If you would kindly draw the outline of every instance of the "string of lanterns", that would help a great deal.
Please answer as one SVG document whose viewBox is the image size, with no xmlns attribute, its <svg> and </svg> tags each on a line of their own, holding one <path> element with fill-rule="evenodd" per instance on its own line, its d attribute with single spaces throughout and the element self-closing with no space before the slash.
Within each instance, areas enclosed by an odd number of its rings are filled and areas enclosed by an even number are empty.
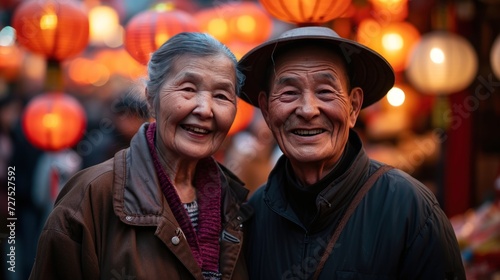
<svg viewBox="0 0 500 280">
<path fill-rule="evenodd" d="M 99 40 L 110 40 L 111 34 L 123 34 L 123 40 L 116 39 L 105 44 L 116 47 L 121 43 L 131 57 L 144 66 L 147 62 L 150 54 L 173 35 L 183 31 L 200 31 L 209 33 L 227 45 L 239 57 L 254 46 L 272 37 L 273 24 L 276 19 L 297 25 L 323 25 L 336 20 L 344 15 L 353 13 L 351 0 L 340 1 L 324 0 L 307 1 L 303 0 L 284 1 L 261 0 L 254 2 L 244 1 L 221 3 L 215 6 L 188 13 L 168 3 L 159 4 L 130 18 L 124 28 L 119 27 L 117 16 L 111 18 L 113 29 L 99 39 L 96 33 L 99 28 L 93 28 L 89 18 L 98 17 L 98 13 L 89 14 L 79 1 L 73 0 L 29 0 L 18 5 L 12 19 L 12 26 L 16 31 L 17 43 L 31 52 L 43 55 L 48 61 L 60 63 L 81 54 L 89 45 L 98 45 Z M 370 0 L 371 14 L 379 16 L 365 18 L 359 23 L 355 39 L 382 54 L 389 62 L 397 73 L 405 73 L 410 84 L 420 92 L 439 94 L 449 94 L 462 90 L 470 85 L 477 71 L 477 57 L 469 42 L 464 38 L 450 32 L 437 32 L 421 35 L 415 27 L 405 20 L 408 14 L 407 0 Z M 253 117 L 253 107 L 238 102 L 238 113 L 231 135 L 245 128 Z M 492 46 L 490 63 L 496 76 L 500 78 L 500 36 Z M 54 144 L 56 141 L 47 140 L 48 144 L 36 144 L 43 149 L 56 150 L 69 147 L 82 136 L 86 126 L 80 126 L 80 131 L 76 133 L 75 140 L 63 145 Z M 63 103 L 68 102 L 66 98 L 61 98 L 56 105 L 48 106 L 47 114 L 54 114 L 56 109 L 64 107 Z M 7 64 L 7 60 L 0 59 L 0 73 L 6 73 L 14 64 Z M 81 119 L 77 123 L 84 123 L 85 114 L 77 114 L 73 117 Z M 0 45 L 0 56 L 7 50 L 5 46 Z M 67 129 L 68 125 L 61 122 L 61 130 Z M 60 87 L 59 94 L 66 95 Z M 102 3 L 101 7 L 111 8 Z"/>
</svg>

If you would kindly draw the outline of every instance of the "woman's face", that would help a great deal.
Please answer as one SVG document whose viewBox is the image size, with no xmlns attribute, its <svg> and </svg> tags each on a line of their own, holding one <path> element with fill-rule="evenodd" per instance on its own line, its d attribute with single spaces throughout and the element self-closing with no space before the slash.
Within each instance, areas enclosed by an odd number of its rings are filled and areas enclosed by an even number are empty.
<svg viewBox="0 0 500 280">
<path fill-rule="evenodd" d="M 201 57 L 189 55 L 183 55 L 176 59 L 170 73 L 166 78 L 166 81 L 156 97 L 156 101 L 148 100 L 155 111 L 157 126 L 156 139 L 156 146 L 164 156 L 173 159 L 201 159 L 212 155 L 218 150 L 231 126 L 236 114 L 236 76 L 235 67 L 232 61 L 224 55 L 216 55 Z"/>
</svg>

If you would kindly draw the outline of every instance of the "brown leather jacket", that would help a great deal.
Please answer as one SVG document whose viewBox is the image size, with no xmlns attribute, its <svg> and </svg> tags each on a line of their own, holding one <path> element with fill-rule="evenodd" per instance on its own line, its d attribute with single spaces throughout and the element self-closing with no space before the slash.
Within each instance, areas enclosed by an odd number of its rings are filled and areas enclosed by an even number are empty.
<svg viewBox="0 0 500 280">
<path fill-rule="evenodd" d="M 30 279 L 170 279 L 203 279 L 201 270 L 197 264 L 175 218 L 159 186 L 147 145 L 143 125 L 131 142 L 131 147 L 116 154 L 114 158 L 80 172 L 69 181 L 60 194 L 53 210 L 47 221 L 40 238 L 35 262 Z M 242 187 L 243 183 L 222 166 L 220 166 L 222 182 L 222 226 L 223 230 L 220 239 L 220 270 L 223 279 L 248 279 L 246 267 L 241 252 L 243 240 L 242 223 L 251 215 L 251 210 L 241 206 L 246 197 L 248 191 Z"/>
</svg>

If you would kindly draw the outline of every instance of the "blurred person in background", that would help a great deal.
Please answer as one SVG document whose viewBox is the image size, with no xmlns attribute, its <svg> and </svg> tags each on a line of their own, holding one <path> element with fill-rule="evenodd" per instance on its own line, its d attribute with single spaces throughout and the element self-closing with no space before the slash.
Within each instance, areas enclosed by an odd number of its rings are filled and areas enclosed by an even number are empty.
<svg viewBox="0 0 500 280">
<path fill-rule="evenodd" d="M 200 33 L 181 33 L 171 38 L 153 53 L 148 65 L 148 78 L 145 90 L 147 102 L 156 121 L 143 124 L 131 141 L 130 147 L 119 152 L 112 159 L 79 172 L 62 189 L 40 237 L 37 254 L 30 279 L 243 279 L 248 279 L 241 251 L 243 240 L 242 224 L 251 213 L 246 206 L 241 206 L 248 193 L 240 180 L 212 157 L 222 143 L 235 117 L 237 96 L 244 79 L 238 67 L 235 56 L 221 43 L 209 35 Z"/>
<path fill-rule="evenodd" d="M 110 148 L 109 154 L 112 156 L 121 149 L 128 148 L 133 137 L 144 123 L 150 121 L 147 102 L 145 99 L 135 95 L 132 91 L 128 92 L 121 93 L 112 103 L 111 106 L 113 115 L 112 116 L 112 122 L 115 127 L 114 134 L 114 138 Z"/>
<path fill-rule="evenodd" d="M 360 110 L 380 100 L 394 84 L 394 73 L 389 63 L 377 53 L 353 41 L 341 38 L 330 28 L 314 26 L 292 29 L 248 52 L 239 62 L 247 79 L 239 97 L 260 108 L 283 154 L 271 172 L 265 185 L 257 190 L 248 202 L 256 211 L 248 223 L 246 245 L 246 257 L 251 279 L 466 279 L 457 240 L 450 222 L 433 194 L 423 184 L 404 172 L 369 158 L 358 135 L 353 129 Z"/>
<path fill-rule="evenodd" d="M 268 176 L 277 159 L 281 153 L 274 139 L 261 114 L 254 114 L 253 120 L 245 130 L 233 135 L 230 141 L 229 146 L 224 152 L 224 164 L 229 168 L 244 182 L 249 191 L 249 197 L 253 194 L 256 189 L 266 182 Z"/>
</svg>

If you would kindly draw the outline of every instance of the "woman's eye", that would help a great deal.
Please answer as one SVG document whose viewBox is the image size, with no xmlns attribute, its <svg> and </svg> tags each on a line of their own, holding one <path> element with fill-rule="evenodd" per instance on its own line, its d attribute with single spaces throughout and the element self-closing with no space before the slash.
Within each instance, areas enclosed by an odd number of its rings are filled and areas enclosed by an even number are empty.
<svg viewBox="0 0 500 280">
<path fill-rule="evenodd" d="M 191 92 L 195 92 L 195 89 L 192 87 L 185 87 L 181 89 L 183 90 L 181 91 Z"/>
</svg>

